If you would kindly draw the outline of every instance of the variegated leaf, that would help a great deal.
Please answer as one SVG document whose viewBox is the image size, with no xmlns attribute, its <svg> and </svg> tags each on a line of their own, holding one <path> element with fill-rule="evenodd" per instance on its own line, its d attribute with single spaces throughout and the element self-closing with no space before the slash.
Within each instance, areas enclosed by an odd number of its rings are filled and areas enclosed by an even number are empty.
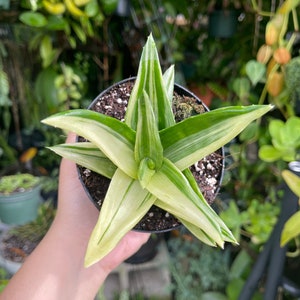
<svg viewBox="0 0 300 300">
<path fill-rule="evenodd" d="M 75 162 L 79 165 L 89 169 L 108 178 L 112 178 L 112 177 L 115 172 L 117 168 L 99 149 L 99 148 L 89 142 L 79 142 L 77 143 L 72 143 L 62 144 L 54 146 L 48 148 L 59 155 L 67 159 L 71 160 Z"/>
<path fill-rule="evenodd" d="M 176 162 L 176 166 L 181 170 L 183 170 L 209 154 L 212 153 L 230 141 L 240 133 L 249 123 L 267 113 L 274 106 L 268 105 L 252 105 L 243 107 L 225 107 L 194 116 L 184 120 L 170 127 L 160 131 L 161 140 L 164 150 L 164 156 L 171 160 L 172 162 Z"/>
<path fill-rule="evenodd" d="M 160 168 L 163 161 L 163 149 L 160 140 L 157 124 L 154 113 L 152 109 L 151 103 L 148 95 L 144 92 L 138 100 L 138 114 L 136 136 L 135 149 L 135 161 L 139 164 L 138 173 L 138 178 L 143 188 L 145 188 L 153 175 L 156 171 Z"/>
<path fill-rule="evenodd" d="M 204 243 L 210 246 L 214 246 L 213 247 L 217 246 L 215 241 L 207 234 L 203 230 L 198 227 L 187 221 L 186 220 L 180 219 L 180 220 L 185 227 L 187 229 L 197 238 Z"/>
<path fill-rule="evenodd" d="M 236 239 L 235 238 L 232 233 L 223 221 L 218 215 L 216 215 L 211 206 L 209 206 L 207 202 L 199 188 L 198 184 L 195 179 L 195 178 L 189 168 L 182 171 L 182 172 L 186 178 L 189 182 L 190 185 L 198 196 L 198 201 L 200 201 L 204 203 L 204 204 L 208 206 L 207 212 L 209 213 L 209 210 L 211 210 L 212 218 L 216 219 L 215 220 L 219 225 L 221 229 L 221 233 L 224 240 L 233 243 L 237 243 Z M 195 228 L 191 230 L 195 231 Z"/>
<path fill-rule="evenodd" d="M 118 168 L 112 179 L 104 201 L 101 210 L 98 221 L 91 235 L 85 259 L 85 265 L 87 266 L 91 265 L 99 260 L 109 253 L 118 243 L 125 234 L 132 229 L 147 212 L 154 203 L 155 199 L 147 190 L 143 189 L 138 181 L 131 178 L 119 169 Z"/>
<path fill-rule="evenodd" d="M 224 242 L 222 238 L 220 227 L 218 223 L 213 219 L 219 218 L 207 204 L 200 201 L 198 195 L 196 194 L 186 178 L 171 162 L 164 158 L 164 162 L 160 170 L 153 175 L 152 178 L 147 187 L 148 191 L 157 197 L 155 204 L 178 218 L 186 220 L 198 227 L 207 233 L 210 237 L 214 239 L 216 243 L 222 247 Z"/>
<path fill-rule="evenodd" d="M 147 93 L 152 102 L 152 107 L 158 123 L 158 128 L 161 129 L 171 126 L 175 123 L 170 102 L 168 98 L 168 93 L 164 83 L 163 77 L 160 65 L 158 53 L 152 35 L 150 35 L 143 49 L 141 57 L 137 76 L 134 87 L 133 87 L 128 104 L 125 119 L 126 124 L 135 130 L 137 125 L 137 101 L 145 91 Z"/>
<path fill-rule="evenodd" d="M 137 168 L 138 166 L 134 158 L 134 154 L 135 132 L 124 123 L 114 118 L 89 110 L 71 110 L 66 112 L 56 114 L 45 119 L 42 122 L 65 130 L 75 132 L 76 134 L 85 138 L 91 142 L 96 146 L 117 166 L 132 178 L 137 178 Z"/>
<path fill-rule="evenodd" d="M 163 77 L 164 84 L 166 88 L 167 92 L 167 96 L 171 105 L 172 105 L 174 89 L 175 73 L 174 69 L 174 65 L 172 65 L 164 72 Z"/>
</svg>

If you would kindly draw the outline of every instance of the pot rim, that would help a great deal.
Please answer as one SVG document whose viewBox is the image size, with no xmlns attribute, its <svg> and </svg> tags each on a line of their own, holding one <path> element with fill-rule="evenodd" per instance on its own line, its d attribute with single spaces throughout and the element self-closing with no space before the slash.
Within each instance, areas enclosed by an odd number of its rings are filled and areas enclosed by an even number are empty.
<svg viewBox="0 0 300 300">
<path fill-rule="evenodd" d="M 39 193 L 41 189 L 41 185 L 39 182 L 38 184 L 34 186 L 24 190 L 10 193 L 1 193 L 0 191 L 0 203 L 5 202 L 9 202 L 20 201 L 18 198 L 22 198 L 25 196 L 23 195 L 34 194 Z M 22 201 L 24 200 L 20 200 Z"/>
</svg>

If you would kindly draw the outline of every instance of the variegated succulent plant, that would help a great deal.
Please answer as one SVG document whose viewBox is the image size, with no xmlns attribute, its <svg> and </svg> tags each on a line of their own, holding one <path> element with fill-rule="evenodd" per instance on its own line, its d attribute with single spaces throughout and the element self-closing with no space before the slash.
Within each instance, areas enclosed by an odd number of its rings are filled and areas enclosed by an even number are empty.
<svg viewBox="0 0 300 300">
<path fill-rule="evenodd" d="M 187 229 L 206 244 L 223 247 L 225 241 L 237 243 L 230 231 L 212 208 L 206 202 L 189 168 L 193 164 L 226 144 L 241 132 L 249 123 L 267 113 L 273 107 L 266 105 L 236 106 L 221 108 L 188 118 L 178 123 L 175 122 L 172 110 L 172 103 L 174 83 L 174 68 L 170 67 L 166 72 L 162 74 L 155 42 L 150 34 L 144 47 L 136 80 L 129 101 L 124 122 L 116 119 L 87 109 L 67 111 L 53 115 L 42 122 L 77 134 L 85 138 L 88 142 L 58 145 L 50 148 L 56 153 L 111 179 L 110 184 L 99 215 L 99 219 L 91 235 L 86 254 L 85 265 L 90 266 L 110 252 L 127 232 L 131 230 L 147 212 L 151 206 L 155 205 L 177 217 Z"/>
</svg>

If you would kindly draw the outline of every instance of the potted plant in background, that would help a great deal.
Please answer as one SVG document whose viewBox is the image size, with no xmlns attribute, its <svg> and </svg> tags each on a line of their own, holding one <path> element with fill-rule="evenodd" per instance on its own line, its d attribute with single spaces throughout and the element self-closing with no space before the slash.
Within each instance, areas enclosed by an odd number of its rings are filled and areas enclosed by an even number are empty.
<svg viewBox="0 0 300 300">
<path fill-rule="evenodd" d="M 38 211 L 36 218 L 32 221 L 22 225 L 15 226 L 6 230 L 1 233 L 0 250 L 0 266 L 6 269 L 10 274 L 14 274 L 18 270 L 22 264 L 30 254 L 36 247 L 42 239 L 48 230 L 54 218 L 56 211 L 51 201 L 47 201 L 39 206 Z"/>
<path fill-rule="evenodd" d="M 255 58 L 247 62 L 242 72 L 243 76 L 236 79 L 233 83 L 234 92 L 238 95 L 239 101 L 245 105 L 251 103 L 271 103 L 275 105 L 274 111 L 261 122 L 253 123 L 247 132 L 239 137 L 239 144 L 232 145 L 232 155 L 239 170 L 244 171 L 237 174 L 245 181 L 241 182 L 231 179 L 235 186 L 236 194 L 243 190 L 242 197 L 232 200 L 226 210 L 224 216 L 231 211 L 231 221 L 234 214 L 239 216 L 231 224 L 225 223 L 232 229 L 240 227 L 236 232 L 242 232 L 244 236 L 239 239 L 242 250 L 246 250 L 251 255 L 253 272 L 248 278 L 245 286 L 240 295 L 241 299 L 249 299 L 258 288 L 257 284 L 262 283 L 262 290 L 266 299 L 273 299 L 288 292 L 288 287 L 283 283 L 287 261 L 294 261 L 290 265 L 297 266 L 299 248 L 298 243 L 294 238 L 298 234 L 296 217 L 292 217 L 283 231 L 282 243 L 280 247 L 280 238 L 282 234 L 283 225 L 287 219 L 286 208 L 297 210 L 297 200 L 292 192 L 288 192 L 284 182 L 290 179 L 289 165 L 291 161 L 299 160 L 299 111 L 298 107 L 299 91 L 298 84 L 300 76 L 299 69 L 298 19 L 299 1 L 284 1 L 278 8 L 274 7 L 272 11 L 265 11 L 253 0 L 253 7 L 262 19 L 266 18 L 265 29 L 263 39 L 255 54 Z M 269 225 L 268 236 L 259 244 L 255 232 L 246 231 L 249 227 L 254 229 L 255 222 L 248 217 L 243 221 L 243 217 L 249 213 L 251 208 L 255 207 L 255 201 L 257 208 L 261 207 L 256 214 L 258 220 L 264 220 L 260 226 L 260 233 L 265 229 L 266 220 L 274 219 Z M 253 199 L 253 184 L 250 172 L 255 165 L 254 176 L 255 191 L 262 191 L 261 195 Z M 293 177 L 291 186 L 296 187 L 298 181 Z M 246 190 L 252 194 L 245 194 Z M 248 165 L 243 165 L 246 160 Z M 268 266 L 262 265 L 268 262 Z M 280 213 L 274 214 L 275 210 Z M 258 184 L 263 181 L 263 185 Z M 227 218 L 222 219 L 226 222 Z M 262 209 L 264 205 L 264 214 Z M 264 276 L 267 271 L 268 275 Z"/>
<path fill-rule="evenodd" d="M 278 7 L 275 13 L 268 22 L 265 29 L 265 37 L 264 44 L 259 48 L 256 59 L 256 70 L 260 69 L 261 78 L 265 83 L 264 88 L 260 99 L 260 103 L 264 103 L 266 99 L 270 102 L 274 103 L 280 114 L 273 116 L 269 119 L 268 128 L 269 138 L 263 143 L 259 149 L 259 158 L 269 163 L 279 163 L 276 170 L 294 193 L 299 197 L 299 191 L 298 189 L 299 181 L 297 176 L 287 169 L 289 165 L 297 165 L 299 160 L 300 136 L 299 101 L 300 92 L 298 84 L 300 76 L 299 65 L 298 23 L 297 10 L 299 7 L 299 1 L 285 1 L 282 5 Z M 283 231 L 282 242 L 282 246 L 299 234 L 296 228 L 297 221 L 294 225 L 296 217 L 293 217 L 286 229 Z M 291 225 L 295 230 L 291 232 Z"/>
<path fill-rule="evenodd" d="M 3 223 L 7 224 L 11 224 L 18 225 L 23 224 L 33 220 L 37 217 L 38 207 L 40 205 L 41 199 L 40 192 L 41 188 L 39 178 L 27 173 L 17 174 L 4 176 L 0 178 L 0 218 Z"/>
<path fill-rule="evenodd" d="M 163 77 L 154 40 L 150 34 L 142 54 L 138 74 L 127 107 L 125 121 L 120 121 L 114 118 L 89 110 L 73 110 L 57 114 L 43 120 L 44 123 L 74 132 L 88 141 L 57 146 L 52 149 L 64 157 L 75 160 L 78 164 L 94 170 L 111 179 L 101 210 L 98 222 L 91 236 L 86 256 L 85 266 L 93 264 L 111 251 L 123 236 L 136 225 L 152 206 L 156 205 L 174 216 L 199 239 L 210 245 L 223 247 L 225 241 L 236 242 L 231 233 L 212 208 L 208 205 L 192 175 L 189 167 L 202 158 L 223 146 L 244 129 L 249 123 L 267 113 L 272 107 L 271 105 L 240 107 L 227 107 L 190 117 L 178 123 L 175 122 L 171 106 L 173 99 L 174 79 L 173 68 L 168 68 Z"/>
</svg>

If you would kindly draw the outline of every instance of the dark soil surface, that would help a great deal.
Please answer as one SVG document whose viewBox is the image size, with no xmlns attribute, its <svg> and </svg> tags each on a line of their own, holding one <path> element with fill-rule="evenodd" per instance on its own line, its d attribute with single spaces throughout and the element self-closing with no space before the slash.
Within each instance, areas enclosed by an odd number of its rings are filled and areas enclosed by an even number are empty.
<svg viewBox="0 0 300 300">
<path fill-rule="evenodd" d="M 220 183 L 223 171 L 223 160 L 222 151 L 221 149 L 204 158 L 190 168 L 205 198 L 210 205 L 212 204 L 220 187 Z M 90 108 L 95 111 L 123 120 L 125 115 L 127 105 L 134 82 L 135 81 L 126 81 L 112 87 L 104 94 L 101 94 L 95 99 Z M 151 231 L 156 232 L 170 230 L 182 224 L 176 218 L 167 212 L 155 206 L 153 206 L 140 222 L 135 226 L 134 230 Z M 100 209 L 110 182 L 110 180 L 98 174 L 79 166 L 78 168 L 84 185 L 96 207 Z M 195 98 L 190 96 L 185 91 L 185 96 L 181 96 L 177 93 L 175 88 L 173 103 L 173 109 L 176 122 L 179 122 L 189 116 L 207 111 L 207 108 Z"/>
</svg>

